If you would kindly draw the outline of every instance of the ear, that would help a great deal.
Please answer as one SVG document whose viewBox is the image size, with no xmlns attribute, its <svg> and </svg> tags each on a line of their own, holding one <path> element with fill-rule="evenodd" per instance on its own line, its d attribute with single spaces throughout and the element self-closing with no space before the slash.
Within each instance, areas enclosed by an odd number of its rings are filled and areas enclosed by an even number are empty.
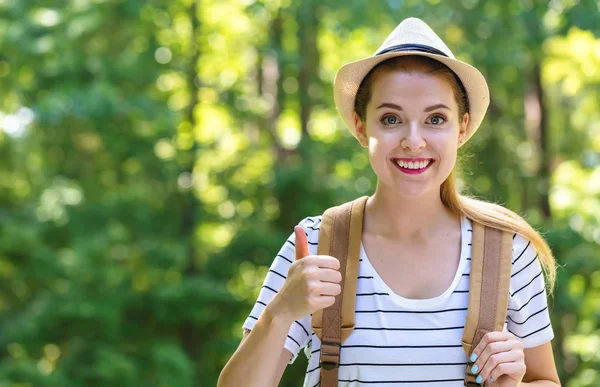
<svg viewBox="0 0 600 387">
<path fill-rule="evenodd" d="M 463 145 L 466 140 L 467 132 L 467 128 L 469 121 L 470 118 L 469 113 L 465 113 L 463 116 L 462 122 L 460 124 L 458 139 L 458 143 L 457 146 L 459 147 Z"/>
<path fill-rule="evenodd" d="M 356 112 L 355 111 L 353 116 L 354 120 L 354 123 L 356 135 L 360 144 L 364 147 L 367 148 L 369 143 L 368 138 L 366 131 L 366 127 Z"/>
</svg>

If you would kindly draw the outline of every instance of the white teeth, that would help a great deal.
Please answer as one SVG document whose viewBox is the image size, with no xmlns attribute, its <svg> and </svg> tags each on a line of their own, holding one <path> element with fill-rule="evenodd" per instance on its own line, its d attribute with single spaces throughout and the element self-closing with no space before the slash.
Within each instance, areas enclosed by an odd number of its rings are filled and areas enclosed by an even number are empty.
<svg viewBox="0 0 600 387">
<path fill-rule="evenodd" d="M 400 167 L 410 169 L 422 169 L 428 166 L 430 161 L 412 162 L 405 162 L 401 160 L 396 160 L 396 162 Z"/>
</svg>

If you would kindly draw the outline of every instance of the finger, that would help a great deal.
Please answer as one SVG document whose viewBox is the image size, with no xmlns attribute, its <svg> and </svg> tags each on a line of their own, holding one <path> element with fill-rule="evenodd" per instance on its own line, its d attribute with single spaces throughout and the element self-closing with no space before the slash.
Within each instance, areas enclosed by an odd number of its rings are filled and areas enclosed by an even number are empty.
<svg viewBox="0 0 600 387">
<path fill-rule="evenodd" d="M 335 300 L 335 296 L 318 296 L 315 300 L 314 304 L 318 310 L 326 308 L 334 304 Z"/>
<path fill-rule="evenodd" d="M 301 259 L 309 255 L 307 238 L 304 229 L 300 226 L 294 226 L 295 236 L 295 249 L 296 253 L 295 260 Z"/>
<path fill-rule="evenodd" d="M 495 332 L 489 332 L 483 336 L 483 337 L 473 351 L 470 360 L 471 362 L 475 362 L 475 360 L 479 358 L 486 347 L 490 342 L 506 341 L 514 337 L 507 332 L 499 332 L 493 331 Z"/>
<path fill-rule="evenodd" d="M 312 256 L 304 258 L 305 265 L 314 265 L 319 268 L 328 269 L 339 270 L 340 264 L 338 259 L 334 257 L 326 255 L 312 255 Z"/>
<path fill-rule="evenodd" d="M 511 363 L 516 362 L 523 361 L 523 357 L 519 355 L 519 351 L 509 351 L 507 352 L 502 352 L 491 355 L 479 373 L 479 376 L 481 376 L 482 380 L 487 380 L 494 369 L 501 365 L 505 363 Z"/>
<path fill-rule="evenodd" d="M 472 367 L 471 371 L 474 375 L 482 371 L 488 362 L 491 357 L 499 353 L 502 353 L 510 351 L 515 347 L 515 343 L 508 341 L 498 341 L 496 342 L 492 342 L 487 345 Z"/>
<path fill-rule="evenodd" d="M 506 375 L 517 380 L 521 379 L 523 374 L 524 375 L 526 371 L 526 365 L 522 362 L 512 362 L 508 363 L 504 363 L 500 364 L 493 369 L 490 376 L 493 380 L 498 380 L 502 375 Z"/>
<path fill-rule="evenodd" d="M 341 286 L 338 284 L 326 282 L 322 282 L 319 288 L 320 288 L 320 295 L 323 296 L 337 296 L 341 291 Z"/>
<path fill-rule="evenodd" d="M 337 283 L 341 282 L 342 278 L 341 274 L 338 270 L 326 268 L 320 268 L 318 274 L 317 279 L 323 282 L 333 283 Z"/>
</svg>

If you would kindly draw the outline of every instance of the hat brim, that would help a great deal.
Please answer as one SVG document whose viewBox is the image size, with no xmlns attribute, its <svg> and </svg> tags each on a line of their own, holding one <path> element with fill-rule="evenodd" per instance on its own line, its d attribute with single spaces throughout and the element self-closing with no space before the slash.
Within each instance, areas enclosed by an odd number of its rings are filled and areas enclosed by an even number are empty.
<svg viewBox="0 0 600 387">
<path fill-rule="evenodd" d="M 376 65 L 388 59 L 399 56 L 416 55 L 432 58 L 442 63 L 452 70 L 461 81 L 466 91 L 469 103 L 469 121 L 466 136 L 462 146 L 471 138 L 482 122 L 488 108 L 490 99 L 488 86 L 484 76 L 474 67 L 462 61 L 445 56 L 428 53 L 412 51 L 405 51 L 401 52 L 393 52 L 348 63 L 341 67 L 336 74 L 334 81 L 334 99 L 337 110 L 352 134 L 356 137 L 354 118 L 354 107 L 356 94 L 363 79 Z"/>
</svg>

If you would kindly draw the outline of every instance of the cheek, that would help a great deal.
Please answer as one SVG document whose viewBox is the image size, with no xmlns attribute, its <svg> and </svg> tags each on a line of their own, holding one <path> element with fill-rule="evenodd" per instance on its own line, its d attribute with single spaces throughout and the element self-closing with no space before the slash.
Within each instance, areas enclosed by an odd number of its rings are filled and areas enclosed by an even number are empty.
<svg viewBox="0 0 600 387">
<path fill-rule="evenodd" d="M 457 159 L 457 151 L 456 147 L 451 144 L 445 149 L 444 162 L 445 168 L 443 169 L 451 170 L 453 169 L 456 163 Z"/>
<path fill-rule="evenodd" d="M 368 146 L 369 152 L 369 159 L 372 166 L 375 170 L 375 166 L 377 163 L 377 156 L 379 153 L 379 144 L 373 139 L 372 138 L 369 142 L 369 148 Z"/>
<path fill-rule="evenodd" d="M 370 137 L 369 142 L 369 157 L 372 164 L 381 164 L 382 160 L 386 158 L 386 157 L 390 152 L 389 146 L 387 142 L 383 140 L 376 137 Z"/>
<path fill-rule="evenodd" d="M 386 142 L 379 139 L 375 137 L 371 137 L 369 140 L 368 150 L 369 156 L 369 160 L 371 168 L 376 175 L 380 177 L 385 173 L 385 163 L 386 155 L 390 154 L 390 150 L 386 148 Z"/>
</svg>

